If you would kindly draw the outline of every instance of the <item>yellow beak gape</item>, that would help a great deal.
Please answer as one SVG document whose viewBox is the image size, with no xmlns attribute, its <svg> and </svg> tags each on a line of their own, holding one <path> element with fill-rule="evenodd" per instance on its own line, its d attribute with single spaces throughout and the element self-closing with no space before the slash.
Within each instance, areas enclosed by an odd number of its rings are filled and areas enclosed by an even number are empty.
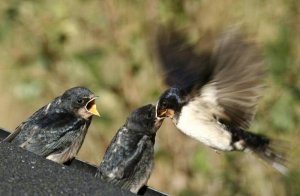
<svg viewBox="0 0 300 196">
<path fill-rule="evenodd" d="M 98 111 L 95 103 L 94 103 L 88 111 L 94 115 L 101 117 L 100 116 L 100 115 Z"/>
</svg>

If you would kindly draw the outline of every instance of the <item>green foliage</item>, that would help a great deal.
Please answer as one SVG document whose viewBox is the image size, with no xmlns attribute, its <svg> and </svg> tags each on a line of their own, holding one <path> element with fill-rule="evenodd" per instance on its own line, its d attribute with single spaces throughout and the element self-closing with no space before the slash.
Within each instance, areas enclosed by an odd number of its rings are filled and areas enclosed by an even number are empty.
<svg viewBox="0 0 300 196">
<path fill-rule="evenodd" d="M 193 169 L 197 172 L 206 172 L 211 171 L 209 170 L 213 168 L 211 168 L 208 162 L 209 160 L 206 151 L 203 151 L 205 150 L 199 148 L 194 154 L 193 157 L 192 161 L 192 165 Z"/>
<path fill-rule="evenodd" d="M 285 24 L 281 24 L 279 27 L 277 38 L 272 42 L 268 44 L 267 43 L 266 50 L 267 54 L 266 55 L 269 62 L 270 69 L 269 69 L 277 82 L 285 82 L 281 80 L 286 76 L 290 66 L 292 62 L 291 57 L 291 46 L 290 42 L 291 36 L 289 26 Z"/>
<path fill-rule="evenodd" d="M 198 196 L 199 194 L 200 193 L 189 190 L 182 190 L 179 194 L 179 196 Z"/>
<path fill-rule="evenodd" d="M 105 51 L 100 48 L 90 48 L 92 49 L 87 49 L 76 53 L 75 56 L 75 58 L 79 60 L 81 62 L 86 65 L 86 69 L 88 69 L 93 77 L 96 81 L 96 82 L 103 83 L 103 81 L 101 81 L 101 69 L 99 69 L 98 63 L 102 61 L 101 60 L 105 55 Z"/>
<path fill-rule="evenodd" d="M 29 101 L 33 100 L 31 99 L 36 99 L 40 97 L 42 89 L 42 85 L 36 81 L 29 79 L 25 79 L 15 86 L 15 91 L 17 96 L 22 99 Z"/>
<path fill-rule="evenodd" d="M 271 111 L 272 122 L 274 122 L 274 125 L 278 131 L 286 132 L 295 130 L 296 127 L 298 123 L 298 121 L 296 113 L 294 106 L 297 104 L 289 92 L 290 91 L 285 91 L 279 99 L 275 102 Z"/>
<path fill-rule="evenodd" d="M 300 180 L 300 175 L 299 170 L 291 170 L 291 174 L 289 176 L 284 178 L 285 183 L 287 187 L 287 194 L 290 195 L 299 195 L 300 191 L 300 188 L 298 183 Z"/>
</svg>

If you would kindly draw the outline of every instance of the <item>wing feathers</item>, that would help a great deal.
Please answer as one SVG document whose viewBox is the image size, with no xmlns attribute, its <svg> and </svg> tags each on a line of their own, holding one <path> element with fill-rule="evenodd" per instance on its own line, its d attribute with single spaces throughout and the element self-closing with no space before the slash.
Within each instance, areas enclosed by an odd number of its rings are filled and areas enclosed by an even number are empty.
<svg viewBox="0 0 300 196">
<path fill-rule="evenodd" d="M 160 66 L 160 70 L 164 78 L 164 82 L 168 85 L 174 87 L 178 87 L 183 88 L 195 83 L 200 84 L 205 84 L 208 80 L 212 70 L 211 71 L 209 66 L 210 58 L 210 52 L 205 52 L 198 54 L 193 50 L 195 50 L 195 46 L 191 44 L 188 44 L 184 36 L 177 30 L 176 30 L 171 26 L 167 27 L 160 27 L 155 35 L 155 40 L 153 44 L 153 51 L 154 55 Z"/>
<path fill-rule="evenodd" d="M 245 37 L 236 29 L 231 29 L 222 34 L 212 47 L 206 47 L 213 49 L 200 53 L 196 53 L 197 49 L 195 45 L 188 44 L 183 35 L 172 27 L 162 27 L 156 35 L 155 50 L 156 56 L 162 71 L 165 76 L 165 82 L 172 87 L 178 87 L 187 90 L 189 93 L 187 99 L 191 100 L 198 99 L 203 99 L 196 103 L 206 105 L 207 112 L 213 111 L 213 115 L 221 119 L 225 120 L 232 125 L 244 129 L 248 129 L 255 113 L 255 107 L 260 97 L 260 93 L 264 87 L 261 84 L 261 79 L 264 73 L 263 66 L 263 62 L 260 51 L 255 44 L 246 41 Z M 199 43 L 198 45 L 205 45 L 205 43 Z"/>
<path fill-rule="evenodd" d="M 254 44 L 247 43 L 243 37 L 236 31 L 230 31 L 225 33 L 217 43 L 212 58 L 214 69 L 212 80 L 206 84 L 200 94 L 205 94 L 205 89 L 214 88 L 216 93 L 216 104 L 211 103 L 211 107 L 216 107 L 217 104 L 222 110 L 229 124 L 245 129 L 248 129 L 255 113 L 255 108 L 260 97 L 260 93 L 263 88 L 261 84 L 261 79 L 263 75 L 263 71 L 262 66 L 263 62 L 258 50 Z"/>
</svg>

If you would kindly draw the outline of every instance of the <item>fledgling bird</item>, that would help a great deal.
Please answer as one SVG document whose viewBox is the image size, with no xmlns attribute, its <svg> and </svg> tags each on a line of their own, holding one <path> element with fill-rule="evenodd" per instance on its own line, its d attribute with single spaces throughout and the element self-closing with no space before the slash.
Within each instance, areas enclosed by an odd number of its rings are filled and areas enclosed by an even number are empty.
<svg viewBox="0 0 300 196">
<path fill-rule="evenodd" d="M 165 81 L 171 88 L 166 90 L 160 97 L 157 103 L 157 116 L 161 118 L 170 117 L 177 128 L 187 135 L 216 150 L 225 151 L 251 151 L 269 163 L 276 169 L 282 173 L 287 171 L 284 154 L 274 149 L 278 144 L 273 140 L 265 136 L 247 131 L 249 128 L 255 114 L 255 108 L 259 99 L 263 86 L 261 82 L 263 74 L 263 61 L 259 51 L 255 45 L 246 41 L 240 33 L 232 30 L 225 33 L 220 38 L 215 44 L 212 50 L 196 54 L 195 47 L 186 43 L 182 35 L 174 30 L 166 29 L 161 31 L 157 34 L 156 47 L 156 56 L 162 69 L 166 76 Z"/>
<path fill-rule="evenodd" d="M 44 106 L 37 111 L 25 121 L 20 124 L 13 133 L 3 140 L 9 142 L 58 163 L 64 163 L 74 158 L 80 149 L 92 119 L 92 115 L 96 115 L 99 116 L 95 102 L 96 97 L 89 89 L 82 87 L 75 87 L 65 91 L 61 96 L 57 97 L 48 104 Z"/>
<path fill-rule="evenodd" d="M 138 192 L 142 186 L 146 184 L 150 176 L 154 163 L 154 150 L 155 136 L 162 123 L 163 119 L 156 119 L 156 113 L 155 106 L 151 104 L 139 108 L 132 112 L 128 117 L 125 123 L 117 132 L 106 151 L 103 159 L 95 176 L 105 181 L 117 185 L 124 189 L 129 190 L 134 193 Z"/>
</svg>

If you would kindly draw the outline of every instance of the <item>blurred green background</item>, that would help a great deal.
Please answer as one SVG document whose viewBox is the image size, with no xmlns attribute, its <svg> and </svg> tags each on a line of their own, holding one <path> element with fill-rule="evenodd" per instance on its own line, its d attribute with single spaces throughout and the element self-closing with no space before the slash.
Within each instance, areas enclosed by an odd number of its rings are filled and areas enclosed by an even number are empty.
<svg viewBox="0 0 300 196">
<path fill-rule="evenodd" d="M 234 153 L 218 153 L 185 136 L 175 129 L 171 122 L 167 120 L 157 134 L 155 168 L 148 184 L 161 191 L 174 195 L 262 195 L 266 196 L 281 195 L 300 195 L 300 151 L 298 147 L 300 134 L 300 43 L 300 3 L 295 0 L 242 0 L 238 1 L 230 0 L 192 0 L 188 1 L 170 0 L 161 1 L 157 0 L 132 1 L 118 0 L 103 1 L 91 0 L 47 0 L 43 1 L 31 0 L 0 1 L 0 87 L 1 91 L 0 102 L 0 126 L 12 130 L 35 111 L 68 88 L 80 85 L 86 86 L 100 96 L 97 104 L 103 117 L 94 119 L 78 157 L 94 164 L 99 164 L 106 148 L 115 133 L 125 120 L 128 113 L 136 107 L 156 100 L 165 87 L 149 51 L 149 36 L 155 24 L 172 22 L 179 27 L 185 28 L 193 43 L 207 32 L 220 32 L 230 25 L 237 24 L 258 43 L 262 46 L 268 70 L 265 82 L 268 86 L 261 101 L 251 130 L 284 140 L 290 145 L 290 174 L 284 177 L 250 154 Z"/>
</svg>

